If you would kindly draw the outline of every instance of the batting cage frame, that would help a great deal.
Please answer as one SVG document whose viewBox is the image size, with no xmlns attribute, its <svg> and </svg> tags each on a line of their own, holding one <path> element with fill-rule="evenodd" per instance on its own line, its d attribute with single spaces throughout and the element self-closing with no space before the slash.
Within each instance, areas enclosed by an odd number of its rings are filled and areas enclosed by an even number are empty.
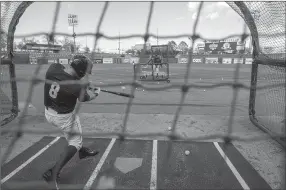
<svg viewBox="0 0 286 190">
<path fill-rule="evenodd" d="M 258 33 L 258 29 L 255 20 L 255 15 L 253 15 L 247 7 L 245 3 L 241 2 L 227 2 L 244 20 L 248 26 L 251 32 L 253 51 L 252 53 L 253 57 L 253 61 L 251 69 L 250 95 L 249 98 L 249 117 L 251 122 L 257 127 L 268 134 L 285 148 L 286 146 L 286 132 L 285 134 L 286 122 L 285 120 L 286 116 L 286 84 L 283 85 L 284 89 L 284 132 L 282 135 L 269 130 L 269 128 L 259 120 L 256 114 L 256 98 L 257 90 L 262 88 L 257 86 L 257 81 L 258 69 L 263 65 L 275 67 L 286 68 L 286 50 L 284 45 L 284 55 L 281 60 L 274 57 L 270 57 L 261 51 L 260 41 L 259 39 L 261 35 Z M 285 44 L 285 28 L 283 34 L 276 33 L 275 35 L 281 36 L 284 40 Z M 236 8 L 231 4 L 234 4 L 238 7 Z M 286 73 L 285 75 L 285 81 L 286 79 Z"/>
<path fill-rule="evenodd" d="M 252 65 L 251 80 L 250 96 L 249 101 L 249 117 L 251 122 L 257 127 L 263 131 L 269 134 L 269 135 L 283 146 L 286 147 L 286 134 L 282 135 L 282 136 L 270 130 L 269 129 L 266 125 L 257 118 L 256 113 L 256 104 L 257 82 L 257 78 L 258 68 L 263 65 L 268 65 L 284 68 L 286 67 L 285 61 L 281 60 L 275 60 L 275 62 L 270 58 L 264 55 L 259 55 L 254 61 Z M 284 117 L 284 122 L 285 124 L 285 119 L 286 117 Z M 286 113 L 286 109 L 285 107 L 285 111 Z M 286 97 L 286 92 L 285 95 Z"/>
<path fill-rule="evenodd" d="M 237 98 L 239 89 L 245 89 L 250 90 L 249 103 L 249 118 L 253 124 L 267 133 L 285 148 L 285 134 L 279 134 L 272 132 L 258 119 L 256 107 L 258 90 L 273 87 L 273 85 L 258 86 L 257 81 L 258 69 L 264 65 L 286 69 L 285 59 L 276 59 L 268 56 L 261 51 L 261 37 L 269 35 L 267 32 L 261 33 L 251 12 L 254 8 L 250 6 L 250 2 L 225 2 L 244 19 L 244 32 L 239 34 L 227 36 L 222 39 L 227 39 L 231 37 L 239 37 L 243 43 L 248 36 L 246 29 L 247 26 L 251 33 L 251 38 L 253 49 L 253 61 L 251 73 L 251 84 L 248 86 L 238 82 L 240 65 L 236 63 L 233 81 L 216 84 L 204 85 L 189 83 L 190 70 L 193 56 L 193 48 L 189 53 L 185 71 L 184 80 L 182 84 L 170 84 L 169 86 L 153 87 L 148 87 L 136 82 L 137 78 L 135 73 L 132 82 L 109 84 L 98 84 L 97 86 L 101 88 L 113 86 L 131 86 L 131 95 L 134 96 L 137 87 L 150 91 L 160 91 L 173 88 L 181 90 L 181 96 L 168 134 L 164 133 L 149 133 L 131 134 L 127 133 L 127 122 L 129 118 L 131 107 L 133 104 L 133 98 L 129 98 L 123 119 L 121 131 L 114 133 L 107 132 L 103 133 L 94 132 L 82 133 L 83 137 L 103 137 L 113 135 L 118 137 L 121 143 L 127 137 L 137 138 L 144 137 L 168 137 L 168 147 L 166 155 L 169 159 L 174 140 L 183 140 L 190 142 L 200 140 L 221 139 L 224 143 L 225 148 L 233 141 L 242 141 L 249 142 L 269 139 L 269 136 L 245 137 L 238 136 L 233 134 L 233 127 Z M 198 88 L 211 89 L 222 86 L 232 87 L 233 91 L 233 97 L 230 108 L 227 129 L 227 133 L 223 135 L 219 134 L 214 134 L 188 138 L 176 134 L 176 128 L 181 111 L 187 94 L 189 90 Z M 16 78 L 15 69 L 15 65 L 13 62 L 13 52 L 14 34 L 19 20 L 25 11 L 33 2 L 1 2 L 1 5 L 7 3 L 6 11 L 13 11 L 13 17 L 2 19 L 2 12 L 1 15 L 1 34 L 7 35 L 7 45 L 5 53 L 10 61 L 9 66 L 10 80 L 1 82 L 11 84 L 13 109 L 11 111 L 11 115 L 0 125 L 9 123 L 18 116 L 19 122 L 17 126 L 13 129 L 5 128 L 1 128 L 1 134 L 9 133 L 13 133 L 14 135 L 5 152 L 1 153 L 1 166 L 5 163 L 16 143 L 24 133 L 35 134 L 43 134 L 43 131 L 35 129 L 31 130 L 23 129 L 23 119 L 28 109 L 28 104 L 31 100 L 34 86 L 40 83 L 52 83 L 52 81 L 39 79 L 38 75 L 42 65 L 38 63 L 31 79 L 21 78 Z M 99 39 L 103 38 L 111 40 L 117 40 L 119 36 L 108 36 L 100 32 L 101 27 L 110 2 L 105 2 L 95 33 L 89 33 L 77 34 L 78 37 L 83 36 L 90 35 L 95 37 L 93 52 L 95 52 Z M 194 44 L 198 39 L 211 40 L 200 36 L 197 31 L 197 27 L 200 20 L 201 11 L 203 7 L 203 2 L 201 2 L 198 9 L 192 33 L 170 36 L 158 36 L 160 38 L 174 38 L 189 37 L 192 42 L 192 48 Z M 157 37 L 149 31 L 154 6 L 155 2 L 150 2 L 150 6 L 144 35 L 139 34 L 120 36 L 121 39 L 125 39 L 139 37 L 144 39 L 144 50 L 146 50 L 146 43 L 150 37 Z M 29 82 L 29 87 L 25 106 L 19 116 L 18 115 L 17 81 L 25 82 Z M 56 33 L 55 31 L 61 4 L 61 2 L 57 2 L 51 31 L 19 36 L 17 38 L 37 36 L 40 35 L 48 35 L 50 40 L 56 35 L 62 35 L 72 37 L 72 35 L 64 33 Z M 8 184 L 12 187 L 31 189 L 32 185 L 37 185 L 37 182 L 30 182 L 26 183 L 13 181 Z M 69 81 L 61 82 L 58 84 L 76 84 L 87 85 L 89 81 Z M 73 188 L 69 185 L 62 185 L 62 189 L 74 189 L 83 188 L 80 186 L 73 186 Z M 285 81 L 274 85 L 285 90 Z M 278 31 L 278 35 L 285 35 L 285 28 Z M 75 113 L 78 113 L 81 103 L 78 103 L 75 109 Z M 280 6 L 285 7 L 285 4 L 278 2 L 268 2 L 271 3 L 276 3 Z M 48 132 L 50 134 L 58 134 L 57 130 Z M 253 2 L 258 4 L 256 9 L 260 3 L 269 3 L 267 2 Z M 84 96 L 84 89 L 80 95 Z M 241 59 L 244 55 L 239 55 Z M 284 16 L 285 21 L 285 8 L 284 10 Z M 8 4 L 13 8 L 11 10 Z M 286 124 L 284 122 L 284 129 Z"/>
<path fill-rule="evenodd" d="M 151 62 L 151 59 L 153 63 L 162 62 L 169 63 L 169 47 L 168 45 L 152 45 L 151 48 L 151 56 L 152 56 L 150 60 Z M 165 49 L 166 47 L 165 52 L 161 52 L 163 51 L 159 50 L 165 47 Z M 160 60 L 157 61 L 158 57 L 155 57 L 158 55 L 160 59 Z"/>
</svg>

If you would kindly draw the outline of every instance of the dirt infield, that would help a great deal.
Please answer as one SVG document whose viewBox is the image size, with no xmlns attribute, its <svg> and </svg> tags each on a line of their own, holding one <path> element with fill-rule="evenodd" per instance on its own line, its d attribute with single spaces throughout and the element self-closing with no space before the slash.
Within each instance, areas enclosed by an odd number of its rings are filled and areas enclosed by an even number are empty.
<svg viewBox="0 0 286 190">
<path fill-rule="evenodd" d="M 185 137 L 195 137 L 213 134 L 226 134 L 230 110 L 231 101 L 233 97 L 233 90 L 229 87 L 221 87 L 212 89 L 190 89 L 185 101 L 185 105 L 182 110 L 177 125 L 177 133 Z M 130 115 L 127 125 L 127 132 L 132 134 L 145 133 L 169 133 L 168 128 L 172 123 L 177 106 L 173 104 L 178 104 L 181 96 L 180 89 L 170 89 L 163 91 L 149 91 L 137 89 L 135 95 L 134 104 L 131 108 Z M 83 103 L 80 112 L 80 116 L 84 132 L 94 132 L 98 133 L 105 132 L 120 132 L 128 99 L 108 94 L 102 92 L 98 98 L 90 103 Z M 279 188 L 283 182 L 284 178 L 284 153 L 280 146 L 271 139 L 254 142 L 232 142 L 235 146 L 248 161 L 269 184 L 273 188 Z M 45 122 L 43 99 L 43 84 L 39 84 L 34 89 L 31 105 L 25 118 L 26 124 L 24 125 L 26 129 L 33 129 L 42 130 L 46 133 L 42 135 L 36 135 L 26 134 L 19 140 L 9 159 L 10 160 L 38 140 L 44 136 L 50 135 L 54 136 L 56 134 L 49 134 L 49 130 L 54 129 Z M 202 85 L 233 81 L 234 71 L 235 65 L 192 65 L 189 81 Z M 263 136 L 268 136 L 252 125 L 248 118 L 249 90 L 240 89 L 238 95 L 234 120 L 233 125 L 233 133 L 242 137 Z M 133 69 L 132 65 L 127 65 L 95 65 L 92 79 L 95 83 L 102 84 L 107 84 L 132 81 L 133 73 Z M 185 71 L 185 65 L 176 65 L 170 64 L 170 76 L 171 84 L 183 82 L 183 78 Z M 20 78 L 30 78 L 37 65 L 16 65 L 16 76 Z M 239 81 L 245 85 L 250 86 L 251 65 L 242 65 L 240 70 Z M 19 105 L 23 106 L 28 94 L 28 84 L 23 82 L 18 82 Z M 8 135 L 1 139 L 1 144 L 4 151 L 12 136 Z M 130 92 L 130 87 L 125 86 L 125 89 L 118 87 L 107 88 L 115 91 Z M 44 78 L 47 65 L 44 65 L 39 75 L 40 78 Z M 17 119 L 5 127 L 14 128 L 17 124 Z M 166 83 L 160 82 L 156 82 L 151 85 L 156 86 L 169 85 Z M 209 141 L 220 141 L 220 139 L 213 139 Z"/>
</svg>

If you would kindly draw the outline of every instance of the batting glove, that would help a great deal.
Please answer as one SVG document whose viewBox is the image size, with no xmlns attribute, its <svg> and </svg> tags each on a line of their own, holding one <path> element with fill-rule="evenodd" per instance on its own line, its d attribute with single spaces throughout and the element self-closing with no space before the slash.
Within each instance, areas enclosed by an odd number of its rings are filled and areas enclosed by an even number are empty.
<svg viewBox="0 0 286 190">
<path fill-rule="evenodd" d="M 101 90 L 100 87 L 96 87 L 95 89 L 94 87 L 94 92 L 96 95 L 97 96 L 98 96 Z"/>
</svg>

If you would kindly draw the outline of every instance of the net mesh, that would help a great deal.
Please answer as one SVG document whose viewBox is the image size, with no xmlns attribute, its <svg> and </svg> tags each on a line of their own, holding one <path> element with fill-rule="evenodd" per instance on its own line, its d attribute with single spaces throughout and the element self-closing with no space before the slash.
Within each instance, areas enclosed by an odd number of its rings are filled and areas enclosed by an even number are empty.
<svg viewBox="0 0 286 190">
<path fill-rule="evenodd" d="M 238 6 L 231 2 L 228 4 L 243 18 L 244 18 L 250 29 L 256 28 L 258 34 L 252 33 L 253 40 L 259 40 L 259 49 L 260 53 L 265 54 L 275 59 L 285 59 L 285 3 L 279 2 L 244 2 L 249 11 L 253 18 L 253 24 L 248 15 L 243 14 Z M 274 53 L 284 53 L 284 58 L 273 55 L 270 55 Z M 269 48 L 271 50 L 269 53 Z"/>
<path fill-rule="evenodd" d="M 259 53 L 257 59 L 263 56 L 263 58 L 269 58 L 267 62 L 262 64 L 258 64 L 257 68 L 251 72 L 256 74 L 257 80 L 252 81 L 254 85 L 252 87 L 261 87 L 265 85 L 272 86 L 261 90 L 256 90 L 254 99 L 252 101 L 255 112 L 253 116 L 258 125 L 273 135 L 285 135 L 285 93 L 286 95 L 285 86 L 280 87 L 274 86 L 279 83 L 285 83 L 286 75 L 285 69 L 286 65 L 285 63 L 286 59 L 285 37 L 285 14 L 286 4 L 279 2 L 245 2 L 245 3 L 253 17 L 258 34 L 256 37 L 253 32 L 251 37 L 256 38 L 256 46 L 258 46 L 257 53 Z M 234 3 L 228 3 L 246 20 L 247 24 L 251 22 L 239 9 Z M 251 24 L 250 24 L 250 29 L 255 27 Z M 281 140 L 285 142 L 285 138 Z"/>
<path fill-rule="evenodd" d="M 12 98 L 11 88 L 9 83 L 1 83 L 0 89 L 1 111 L 1 121 L 8 117 L 10 115 L 12 107 L 12 103 L 11 96 Z M 7 65 L 1 64 L 1 81 L 8 81 L 10 80 L 9 73 L 9 65 Z"/>
<path fill-rule="evenodd" d="M 255 107 L 256 113 L 255 113 L 257 120 L 261 123 L 270 131 L 275 134 L 283 135 L 285 132 L 285 126 L 284 122 L 285 116 L 285 87 L 277 87 L 274 85 L 280 82 L 285 83 L 286 73 L 285 67 L 270 66 L 264 65 L 259 65 L 258 69 L 257 86 L 260 87 L 264 85 L 268 85 L 273 87 L 266 88 L 260 91 L 257 91 L 256 96 L 256 100 Z"/>
<path fill-rule="evenodd" d="M 5 119 L 11 112 L 12 107 L 12 103 L 11 96 L 12 98 L 11 88 L 9 88 L 9 84 L 7 83 L 2 83 L 2 81 L 8 81 L 10 80 L 9 69 L 9 65 L 4 65 L 1 60 L 1 68 L 0 66 L 1 74 L 0 92 L 1 108 L 1 121 Z M 0 42 L 1 53 L 0 55 L 2 60 L 2 57 L 7 49 L 7 38 L 9 23 L 10 23 L 15 10 L 10 1 L 5 3 L 1 3 L 1 32 L 0 37 L 1 35 Z"/>
<path fill-rule="evenodd" d="M 160 91 L 168 89 L 181 89 L 181 97 L 177 106 L 171 126 L 171 132 L 167 134 L 163 133 L 152 133 L 128 134 L 126 128 L 133 99 L 129 98 L 123 119 L 121 131 L 116 133 L 101 133 L 83 132 L 82 136 L 89 137 L 101 137 L 115 135 L 122 141 L 127 137 L 167 137 L 169 144 L 167 154 L 169 158 L 172 146 L 172 141 L 179 139 L 191 142 L 197 140 L 222 139 L 227 146 L 232 140 L 245 141 L 251 141 L 262 140 L 269 137 L 262 136 L 252 137 L 244 137 L 233 135 L 233 122 L 238 91 L 240 89 L 250 89 L 252 93 L 261 90 L 264 97 L 264 105 L 261 103 L 257 103 L 255 109 L 261 106 L 264 108 L 270 105 L 276 110 L 275 113 L 285 118 L 285 65 L 275 66 L 277 60 L 281 60 L 281 58 L 272 58 L 268 65 L 259 65 L 258 68 L 253 65 L 252 75 L 258 75 L 260 79 L 266 72 L 265 80 L 267 85 L 263 82 L 258 81 L 258 86 L 256 83 L 256 77 L 252 77 L 251 87 L 238 82 L 240 65 L 236 63 L 236 67 L 233 78 L 233 82 L 226 82 L 217 84 L 205 85 L 189 83 L 190 71 L 191 71 L 192 49 L 188 55 L 189 61 L 185 68 L 184 82 L 180 84 L 173 84 L 162 87 L 146 87 L 136 82 L 137 77 L 135 73 L 132 83 L 99 84 L 98 86 L 102 88 L 107 87 L 115 87 L 125 85 L 131 86 L 131 94 L 135 96 L 135 88 L 139 87 L 149 91 Z M 200 136 L 189 138 L 177 135 L 176 130 L 177 123 L 187 94 L 189 90 L 198 88 L 211 89 L 220 87 L 227 86 L 233 88 L 233 95 L 229 112 L 228 131 L 226 134 L 215 134 Z M 231 37 L 240 37 L 242 42 L 247 38 L 246 27 L 250 28 L 254 50 L 254 61 L 262 54 L 272 57 L 262 48 L 270 45 L 281 49 L 282 53 L 285 53 L 285 36 L 283 37 L 285 30 L 285 3 L 281 2 L 227 2 L 245 21 L 244 33 L 225 37 L 224 39 Z M 13 42 L 13 36 L 17 22 L 30 3 L 28 2 L 1 2 L 1 27 L 4 34 L 8 34 L 8 38 L 7 52 L 13 52 L 13 47 L 8 45 Z M 5 152 L 1 153 L 1 165 L 5 162 L 12 150 L 15 144 L 24 133 L 37 134 L 42 134 L 43 132 L 35 129 L 33 130 L 23 129 L 23 119 L 28 107 L 27 103 L 19 116 L 19 121 L 17 128 L 9 129 L 2 129 L 2 134 L 10 132 L 15 133 L 14 137 Z M 11 81 L 29 82 L 29 87 L 26 102 L 31 102 L 34 86 L 40 82 L 50 83 L 53 81 L 44 81 L 38 75 L 42 65 L 37 65 L 32 77 L 30 79 L 24 78 L 16 78 Z M 98 39 L 103 38 L 113 40 L 117 40 L 119 36 L 108 36 L 99 32 L 110 2 L 106 2 L 103 8 L 99 22 L 95 33 L 87 33 L 79 34 L 76 36 L 94 35 L 95 39 L 93 50 L 96 50 Z M 197 27 L 200 20 L 200 15 L 203 5 L 202 1 L 198 8 L 198 12 L 192 32 L 187 34 L 171 36 L 158 36 L 159 39 L 172 38 L 191 37 L 192 41 L 192 48 L 197 39 L 201 38 L 197 31 Z M 132 35 L 120 36 L 121 40 L 133 37 L 140 37 L 144 39 L 145 44 L 150 37 L 158 37 L 149 32 L 149 28 L 152 17 L 154 2 L 150 2 L 150 6 L 144 35 Z M 73 37 L 69 34 L 55 33 L 55 29 L 61 4 L 58 2 L 51 30 L 41 33 L 18 36 L 20 38 L 48 34 L 52 37 L 55 35 L 63 35 Z M 10 182 L 11 187 L 21 187 L 30 188 L 38 182 L 32 182 L 25 183 L 19 182 Z M 253 20 L 250 11 L 254 12 L 258 11 L 260 15 L 259 20 Z M 61 189 L 77 189 L 83 186 L 68 186 L 62 185 Z M 70 83 L 79 83 L 83 85 L 88 81 L 67 81 Z M 81 104 L 77 104 L 75 111 L 78 112 Z M 58 130 L 48 132 L 50 134 L 57 134 Z M 266 110 L 267 116 L 273 110 Z M 267 119 L 269 124 L 274 119 Z M 275 88 L 280 90 L 276 94 Z M 10 83 L 10 80 L 2 82 Z M 61 85 L 67 82 L 60 82 Z M 204 40 L 213 40 L 209 39 L 204 38 Z M 257 96 L 253 95 L 254 100 Z M 274 98 L 278 97 L 278 101 Z"/>
</svg>

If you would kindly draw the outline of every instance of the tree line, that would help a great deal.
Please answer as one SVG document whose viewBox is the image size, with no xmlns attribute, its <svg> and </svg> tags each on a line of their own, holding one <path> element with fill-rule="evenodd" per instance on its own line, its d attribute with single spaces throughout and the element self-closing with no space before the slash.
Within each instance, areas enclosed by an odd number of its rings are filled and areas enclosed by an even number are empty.
<svg viewBox="0 0 286 190">
<path fill-rule="evenodd" d="M 14 50 L 23 50 L 23 48 L 27 43 L 34 44 L 48 44 L 59 45 L 63 46 L 61 51 L 72 52 L 76 51 L 77 53 L 82 48 L 84 53 L 88 53 L 91 51 L 89 47 L 85 47 L 78 43 L 74 44 L 74 40 L 69 37 L 65 36 L 62 38 L 56 36 L 52 39 L 49 38 L 49 36 L 44 35 L 39 38 L 31 37 L 33 38 L 26 38 L 20 39 L 22 40 L 18 42 L 14 42 L 13 47 Z M 174 41 L 170 41 L 166 44 L 168 47 L 168 51 L 166 52 L 161 52 L 161 53 L 165 58 L 165 56 L 174 57 L 179 54 L 186 54 L 189 50 L 188 44 L 184 41 L 182 41 L 178 44 Z M 138 56 L 143 54 L 148 55 L 152 54 L 152 53 L 150 49 L 146 50 L 141 50 L 129 49 L 124 52 L 136 56 Z M 6 51 L 7 45 L 7 34 L 3 33 L 2 32 L 0 42 L 1 40 L 1 51 Z M 100 51 L 100 49 L 97 50 Z"/>
<path fill-rule="evenodd" d="M 80 48 L 83 48 L 85 54 L 90 52 L 90 48 L 86 46 L 87 47 L 83 47 L 82 44 L 76 43 L 75 45 L 72 38 L 71 40 L 69 37 L 65 36 L 61 40 L 59 37 L 55 37 L 52 39 L 49 38 L 49 36 L 44 35 L 37 39 L 35 37 L 29 38 L 22 38 L 21 41 L 17 42 L 14 42 L 13 47 L 14 50 L 23 50 L 23 48 L 27 43 L 34 44 L 44 44 L 61 45 L 62 47 L 62 51 L 72 52 L 76 51 L 78 52 Z M 1 51 L 6 51 L 7 45 L 7 34 L 3 33 L 2 32 L 0 42 Z M 42 43 L 39 42 L 42 41 Z"/>
<path fill-rule="evenodd" d="M 159 53 L 165 57 L 167 56 L 170 57 L 174 57 L 179 54 L 187 54 L 187 53 L 189 50 L 189 48 L 186 42 L 185 41 L 181 41 L 177 46 L 177 43 L 174 41 L 170 41 L 166 44 L 168 47 L 168 48 L 167 52 L 161 52 Z M 134 55 L 135 56 L 139 56 L 143 54 L 148 55 L 152 54 L 152 52 L 151 50 L 146 48 L 145 50 L 143 49 L 139 50 L 133 49 L 129 49 L 125 51 L 125 53 Z"/>
<path fill-rule="evenodd" d="M 74 44 L 73 39 L 69 38 L 70 37 L 64 36 L 62 40 L 58 37 L 54 37 L 53 39 L 49 39 L 49 36 L 43 35 L 40 39 L 35 37 L 29 38 L 23 38 L 18 42 L 14 42 L 13 47 L 14 50 L 23 50 L 23 48 L 27 43 L 32 44 L 46 44 L 61 45 L 62 47 L 62 51 L 70 52 L 74 52 L 74 51 L 78 52 L 80 48 L 83 48 L 84 53 L 88 53 L 91 51 L 89 47 L 83 47 L 82 44 L 76 43 L 78 44 Z M 183 54 L 187 54 L 188 50 L 189 50 L 188 46 L 186 42 L 182 41 L 177 45 L 175 41 L 170 41 L 167 43 L 168 47 L 168 52 L 160 52 L 165 56 L 169 55 L 167 56 L 173 57 L 180 53 Z M 148 55 L 152 54 L 151 50 L 139 50 L 129 49 L 124 52 L 136 56 L 138 56 L 143 54 Z M 2 33 L 1 38 L 1 51 L 6 51 L 7 45 L 7 35 L 6 35 Z M 100 48 L 96 50 L 100 51 Z"/>
</svg>

